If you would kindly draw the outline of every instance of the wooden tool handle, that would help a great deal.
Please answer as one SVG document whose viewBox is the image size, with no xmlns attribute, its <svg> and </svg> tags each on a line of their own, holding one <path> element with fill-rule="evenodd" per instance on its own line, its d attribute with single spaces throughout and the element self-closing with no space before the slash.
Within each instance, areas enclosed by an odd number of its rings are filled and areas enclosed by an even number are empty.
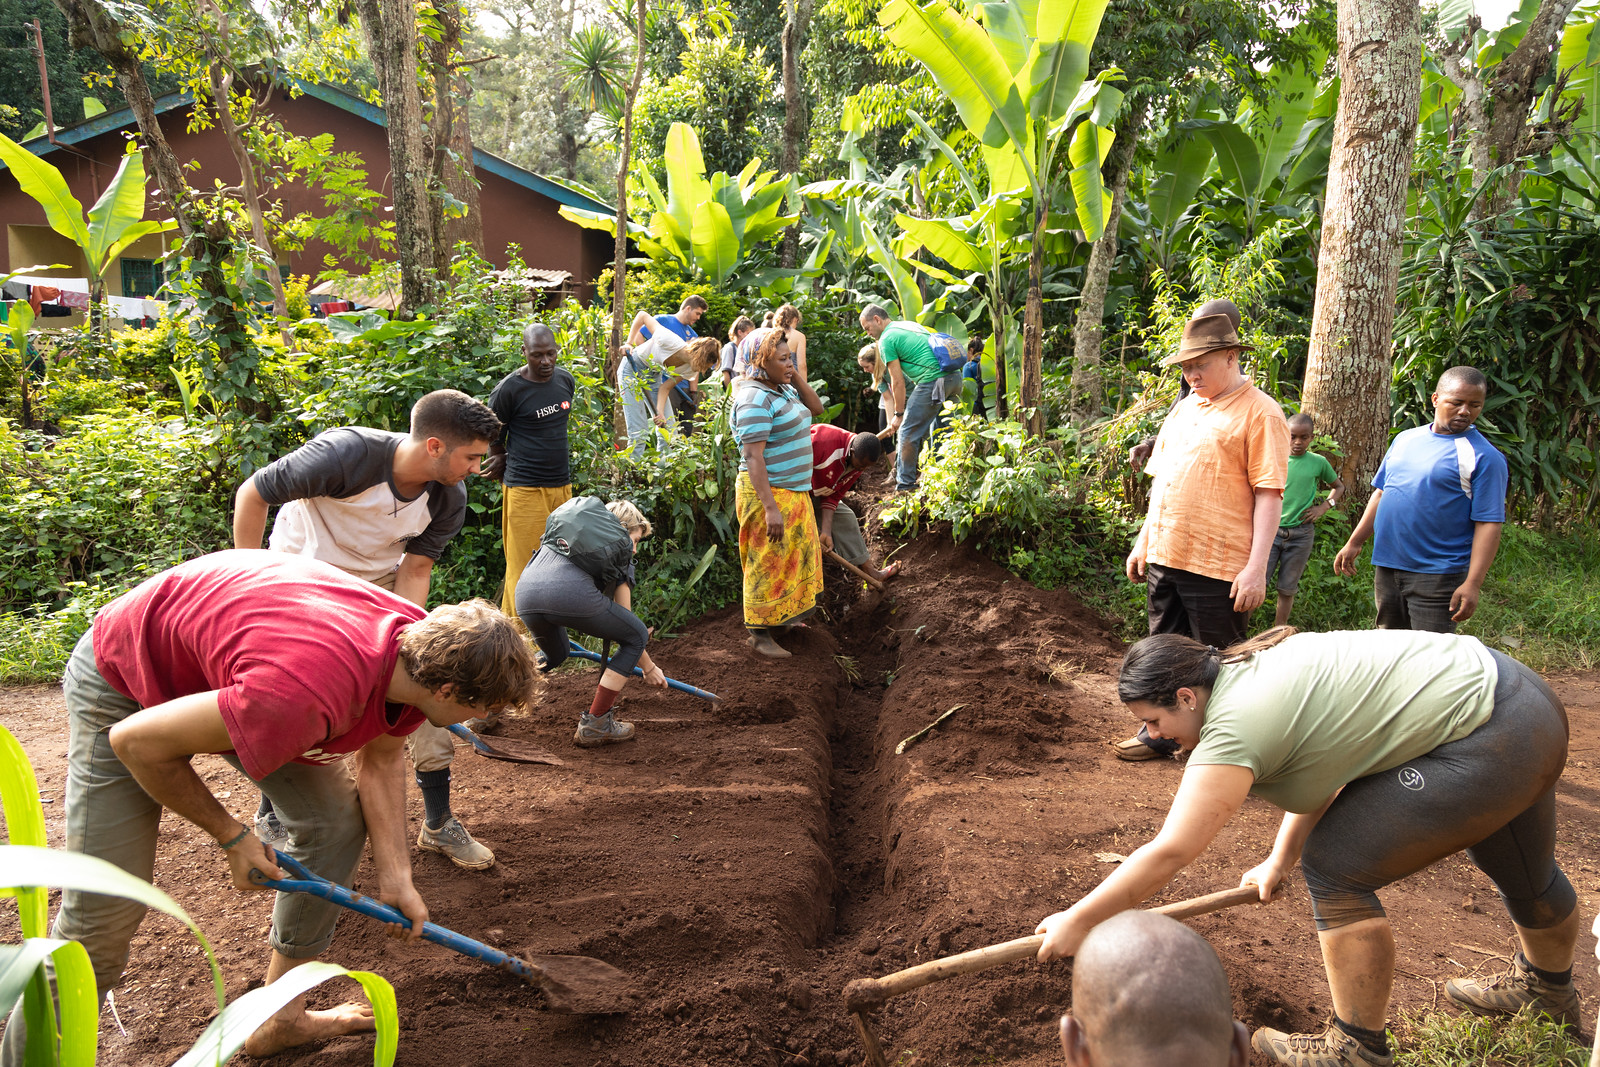
<svg viewBox="0 0 1600 1067">
<path fill-rule="evenodd" d="M 950 977 L 980 971 L 1005 963 L 1036 955 L 1044 940 L 1043 935 L 1035 935 L 977 949 L 925 963 L 879 978 L 858 979 L 845 986 L 846 1008 L 853 1012 L 869 1011 L 892 997 Z M 1152 909 L 1156 913 L 1182 920 L 1258 900 L 1259 892 L 1255 886 L 1244 886 L 1184 900 Z"/>
<path fill-rule="evenodd" d="M 871 576 L 855 565 L 848 562 L 832 549 L 827 549 L 824 553 L 830 560 L 840 565 L 863 580 L 876 589 L 881 591 L 886 587 L 882 581 Z"/>
</svg>

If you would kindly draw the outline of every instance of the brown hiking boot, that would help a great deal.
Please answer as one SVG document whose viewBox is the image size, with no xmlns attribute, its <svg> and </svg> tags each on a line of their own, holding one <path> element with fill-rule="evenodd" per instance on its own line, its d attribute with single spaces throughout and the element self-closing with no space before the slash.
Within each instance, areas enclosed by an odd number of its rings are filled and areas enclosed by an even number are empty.
<svg viewBox="0 0 1600 1067">
<path fill-rule="evenodd" d="M 1392 1055 L 1375 1053 L 1338 1028 L 1331 1019 L 1322 1034 L 1290 1034 L 1269 1028 L 1257 1029 L 1251 1038 L 1252 1047 L 1272 1062 L 1290 1067 L 1389 1067 L 1394 1063 Z"/>
<path fill-rule="evenodd" d="M 1531 970 L 1519 951 L 1506 971 L 1488 978 L 1451 979 L 1445 983 L 1445 991 L 1449 999 L 1458 1005 L 1479 1014 L 1514 1014 L 1525 1006 L 1546 1014 L 1574 1031 L 1581 1028 L 1579 997 L 1573 982 L 1555 986 L 1543 980 Z"/>
</svg>

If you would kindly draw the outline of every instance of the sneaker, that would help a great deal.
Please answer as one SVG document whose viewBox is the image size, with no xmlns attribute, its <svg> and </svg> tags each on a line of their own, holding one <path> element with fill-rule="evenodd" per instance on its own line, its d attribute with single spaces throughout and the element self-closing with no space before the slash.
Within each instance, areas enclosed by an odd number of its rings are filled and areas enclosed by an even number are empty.
<svg viewBox="0 0 1600 1067">
<path fill-rule="evenodd" d="M 254 821 L 254 831 L 257 837 L 269 848 L 276 850 L 287 850 L 289 835 L 277 817 L 276 812 L 272 811 L 264 815 L 258 814 Z"/>
<path fill-rule="evenodd" d="M 438 829 L 430 829 L 425 822 L 419 832 L 417 842 L 418 848 L 443 854 L 460 867 L 475 870 L 487 869 L 494 864 L 495 858 L 492 851 L 476 841 L 456 817 L 451 814 Z"/>
<path fill-rule="evenodd" d="M 1514 1014 L 1525 1006 L 1547 1015 L 1575 1031 L 1581 1027 L 1579 998 L 1573 982 L 1556 985 L 1548 983 L 1532 972 L 1519 951 L 1506 971 L 1488 978 L 1451 979 L 1444 984 L 1447 997 L 1461 1007 L 1482 1014 Z"/>
<path fill-rule="evenodd" d="M 1137 762 L 1164 758 L 1166 754 L 1158 751 L 1137 738 L 1133 737 L 1111 744 L 1117 758 L 1121 760 Z"/>
<path fill-rule="evenodd" d="M 587 712 L 583 712 L 574 736 L 575 743 L 580 747 L 593 747 L 632 740 L 635 734 L 634 724 L 614 720 L 612 711 L 608 711 L 603 715 L 597 718 Z"/>
<path fill-rule="evenodd" d="M 1390 1067 L 1394 1061 L 1392 1054 L 1377 1054 L 1337 1027 L 1331 1020 L 1321 1034 L 1291 1034 L 1268 1028 L 1257 1029 L 1251 1039 L 1252 1047 L 1272 1062 L 1290 1067 Z"/>
</svg>

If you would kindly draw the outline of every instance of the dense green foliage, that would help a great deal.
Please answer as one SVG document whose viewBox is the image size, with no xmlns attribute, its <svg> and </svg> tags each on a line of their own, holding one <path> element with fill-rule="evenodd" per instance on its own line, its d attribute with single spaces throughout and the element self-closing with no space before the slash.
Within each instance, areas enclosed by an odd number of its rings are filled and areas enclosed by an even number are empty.
<svg viewBox="0 0 1600 1067">
<path fill-rule="evenodd" d="M 1561 1026 L 1544 1016 L 1524 1013 L 1510 1019 L 1432 1012 L 1406 1020 L 1403 1029 L 1405 1036 L 1395 1054 L 1395 1067 L 1456 1067 L 1463 1064 L 1492 1064 L 1498 1067 L 1585 1067 L 1589 1062 L 1589 1050 L 1571 1037 Z"/>
</svg>

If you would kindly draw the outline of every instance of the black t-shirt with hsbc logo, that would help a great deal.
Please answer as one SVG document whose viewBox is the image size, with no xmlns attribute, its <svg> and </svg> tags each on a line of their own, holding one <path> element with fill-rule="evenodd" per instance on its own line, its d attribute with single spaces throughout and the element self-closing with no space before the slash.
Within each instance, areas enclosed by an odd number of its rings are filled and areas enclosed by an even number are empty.
<svg viewBox="0 0 1600 1067">
<path fill-rule="evenodd" d="M 523 378 L 522 367 L 509 374 L 495 387 L 488 400 L 488 405 L 506 427 L 501 440 L 508 454 L 503 484 L 515 487 L 558 488 L 570 484 L 570 453 L 568 441 L 568 425 L 575 387 L 572 375 L 558 365 L 549 381 L 541 383 Z"/>
</svg>

